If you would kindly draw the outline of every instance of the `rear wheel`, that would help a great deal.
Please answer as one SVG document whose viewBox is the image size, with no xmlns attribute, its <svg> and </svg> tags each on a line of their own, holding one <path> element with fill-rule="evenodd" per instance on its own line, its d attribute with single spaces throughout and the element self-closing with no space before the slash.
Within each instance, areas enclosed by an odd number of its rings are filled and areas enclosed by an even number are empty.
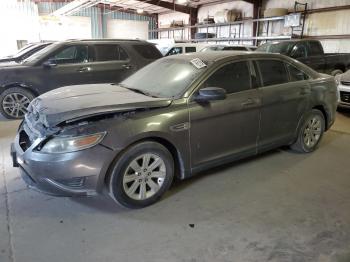
<svg viewBox="0 0 350 262">
<path fill-rule="evenodd" d="M 298 137 L 295 143 L 291 147 L 293 150 L 304 153 L 308 153 L 314 151 L 317 147 L 323 135 L 325 128 L 325 120 L 322 112 L 314 108 L 308 115 L 305 119 L 304 122 L 299 131 Z"/>
<path fill-rule="evenodd" d="M 18 87 L 14 87 L 6 90 L 0 95 L 0 110 L 3 116 L 9 119 L 19 119 L 23 118 L 31 101 L 33 100 L 35 96 L 30 92 L 22 88 Z"/>
<path fill-rule="evenodd" d="M 174 162 L 171 154 L 165 147 L 158 143 L 154 142 L 141 142 L 127 149 L 116 162 L 112 168 L 112 173 L 109 182 L 109 192 L 112 198 L 118 203 L 129 208 L 141 208 L 152 204 L 159 200 L 163 194 L 167 191 L 171 184 L 174 176 Z"/>
</svg>

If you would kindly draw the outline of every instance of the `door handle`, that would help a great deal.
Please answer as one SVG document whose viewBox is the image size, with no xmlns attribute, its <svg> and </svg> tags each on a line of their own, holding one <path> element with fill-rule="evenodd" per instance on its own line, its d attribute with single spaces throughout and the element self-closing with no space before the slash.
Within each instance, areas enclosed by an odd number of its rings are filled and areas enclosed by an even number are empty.
<svg viewBox="0 0 350 262">
<path fill-rule="evenodd" d="M 121 66 L 123 67 L 123 68 L 128 70 L 132 68 L 133 67 L 129 64 L 125 64 Z"/>
<path fill-rule="evenodd" d="M 241 103 L 241 106 L 251 106 L 256 104 L 254 100 L 250 98 L 245 101 Z"/>
<path fill-rule="evenodd" d="M 91 71 L 91 67 L 82 67 L 77 70 L 79 72 L 86 72 Z"/>
</svg>

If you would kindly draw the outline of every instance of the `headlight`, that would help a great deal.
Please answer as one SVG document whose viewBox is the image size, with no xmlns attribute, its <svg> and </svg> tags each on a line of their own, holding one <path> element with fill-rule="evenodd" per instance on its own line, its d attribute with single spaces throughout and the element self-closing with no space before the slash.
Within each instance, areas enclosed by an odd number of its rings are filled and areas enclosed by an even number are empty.
<svg viewBox="0 0 350 262">
<path fill-rule="evenodd" d="M 93 147 L 94 146 L 101 142 L 104 137 L 106 133 L 102 132 L 103 133 L 99 133 L 88 135 L 72 137 L 54 137 L 50 140 L 41 148 L 40 152 L 49 153 L 64 153 L 73 152 Z"/>
<path fill-rule="evenodd" d="M 340 75 L 336 75 L 338 76 L 335 76 L 335 81 L 337 86 L 340 85 L 341 76 Z"/>
</svg>

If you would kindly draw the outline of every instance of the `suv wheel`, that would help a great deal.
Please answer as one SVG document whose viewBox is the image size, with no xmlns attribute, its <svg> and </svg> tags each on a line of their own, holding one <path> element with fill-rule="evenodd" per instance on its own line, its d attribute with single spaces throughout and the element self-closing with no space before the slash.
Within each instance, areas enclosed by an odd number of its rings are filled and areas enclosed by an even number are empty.
<svg viewBox="0 0 350 262">
<path fill-rule="evenodd" d="M 23 118 L 31 101 L 33 100 L 35 96 L 30 92 L 22 88 L 17 87 L 13 87 L 6 90 L 0 95 L 0 111 L 5 118 L 10 119 L 19 119 Z"/>
<path fill-rule="evenodd" d="M 141 208 L 152 204 L 159 200 L 163 194 L 167 191 L 171 184 L 174 176 L 174 162 L 171 154 L 165 147 L 158 143 L 154 142 L 142 142 L 132 146 L 118 158 L 115 164 L 113 164 L 111 176 L 109 180 L 109 192 L 111 196 L 115 201 L 123 206 L 130 208 Z"/>
<path fill-rule="evenodd" d="M 291 147 L 293 150 L 304 153 L 308 153 L 314 151 L 317 147 L 323 135 L 325 128 L 325 120 L 322 112 L 314 108 L 308 115 L 305 119 L 304 122 L 299 131 L 298 137 L 295 143 Z"/>
</svg>

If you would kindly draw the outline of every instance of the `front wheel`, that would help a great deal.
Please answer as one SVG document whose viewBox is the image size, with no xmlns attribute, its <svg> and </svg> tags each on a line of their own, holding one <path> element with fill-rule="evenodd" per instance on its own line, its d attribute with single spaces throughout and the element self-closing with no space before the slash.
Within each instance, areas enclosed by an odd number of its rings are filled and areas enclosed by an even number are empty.
<svg viewBox="0 0 350 262">
<path fill-rule="evenodd" d="M 322 112 L 314 108 L 307 116 L 304 121 L 304 122 L 299 131 L 297 139 L 295 143 L 291 147 L 293 150 L 304 153 L 308 153 L 314 151 L 317 147 L 323 135 L 325 128 L 325 120 Z"/>
<path fill-rule="evenodd" d="M 141 208 L 152 204 L 159 200 L 163 194 L 167 191 L 171 184 L 174 176 L 174 162 L 171 154 L 165 147 L 158 143 L 154 142 L 142 142 L 132 146 L 118 158 L 112 168 L 112 172 L 109 181 L 109 192 L 111 196 L 115 201 L 123 206 L 130 208 Z"/>
<path fill-rule="evenodd" d="M 19 87 L 14 87 L 6 90 L 0 95 L 0 111 L 5 118 L 10 119 L 19 119 L 23 118 L 25 114 L 30 103 L 34 98 L 35 97 L 31 92 Z"/>
</svg>

